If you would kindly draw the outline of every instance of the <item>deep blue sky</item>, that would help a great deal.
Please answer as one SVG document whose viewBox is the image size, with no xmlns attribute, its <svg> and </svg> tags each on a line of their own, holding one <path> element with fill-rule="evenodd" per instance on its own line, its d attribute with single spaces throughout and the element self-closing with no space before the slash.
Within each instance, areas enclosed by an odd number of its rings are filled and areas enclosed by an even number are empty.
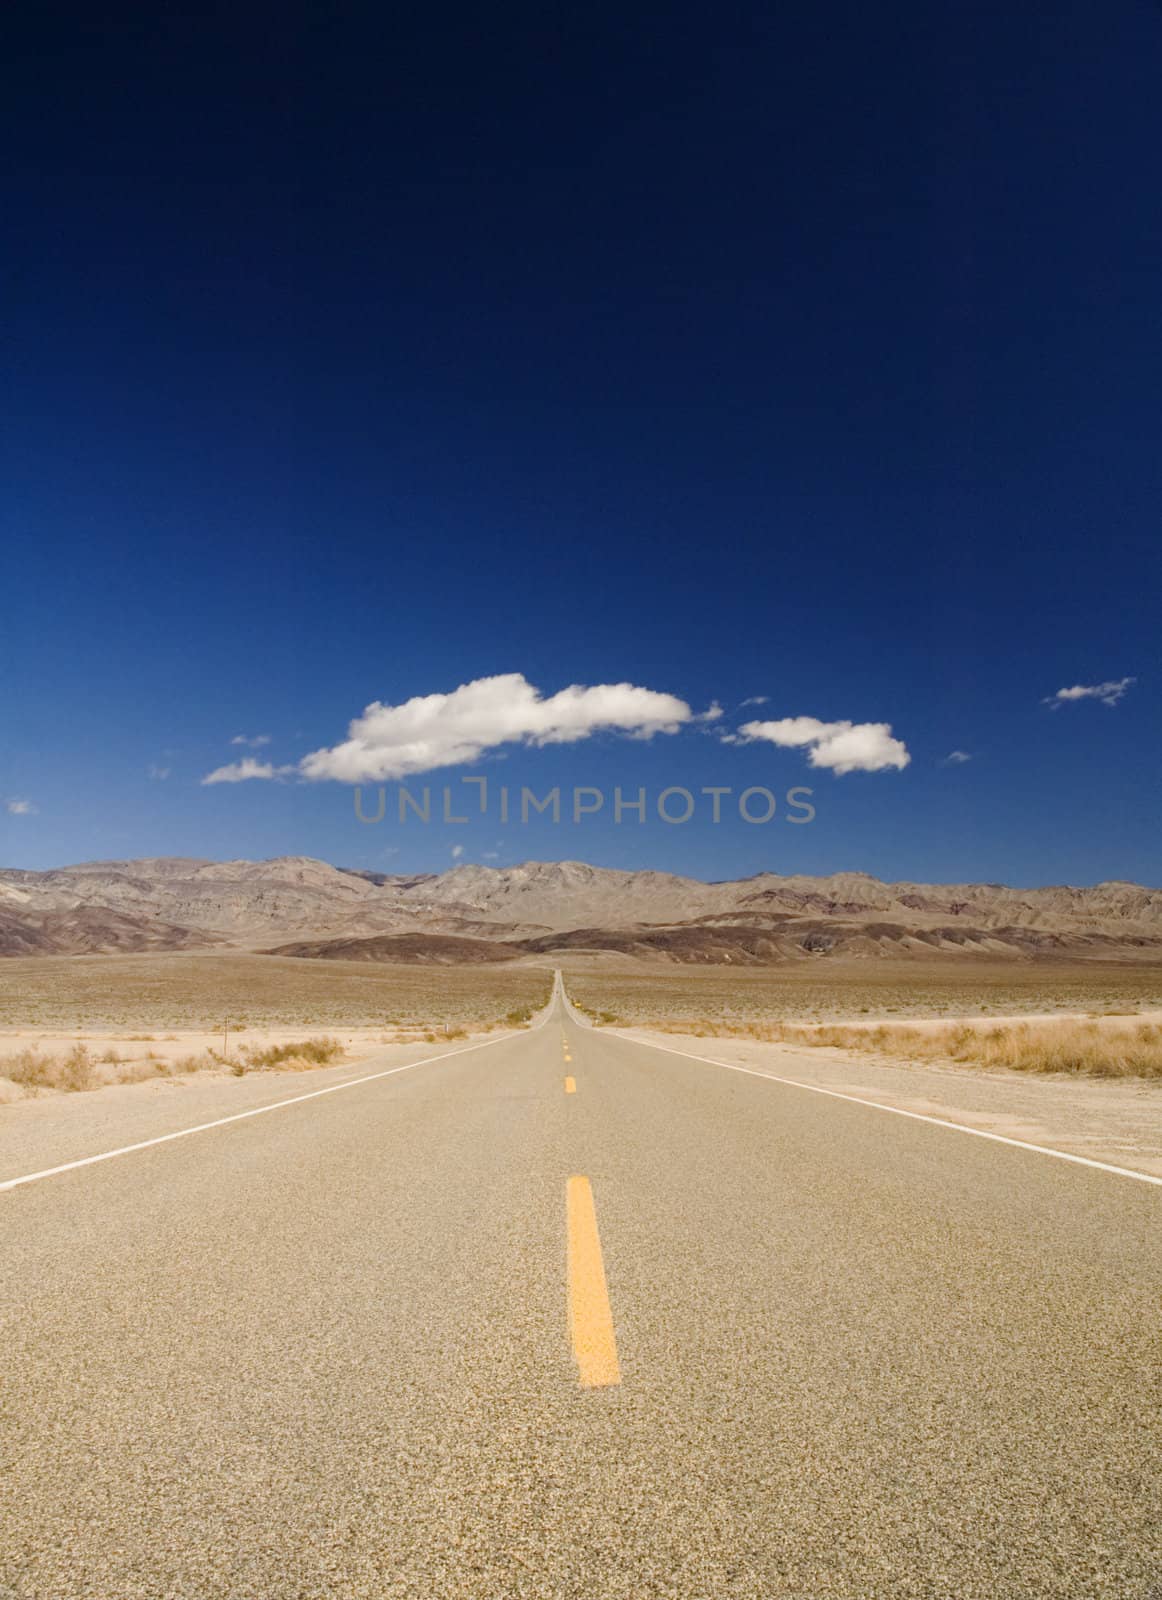
<svg viewBox="0 0 1162 1600">
<path fill-rule="evenodd" d="M 1150 3 L 908 4 L 439 8 L 200 7 L 198 16 L 33 7 L 4 49 L 5 398 L 0 741 L 0 862 L 22 866 L 135 854 L 308 855 L 397 870 L 444 867 L 456 842 L 468 858 L 574 857 L 713 875 L 859 868 L 892 878 L 1158 881 L 1160 551 L 1162 7 Z M 198 781 L 240 754 L 232 735 L 269 733 L 261 758 L 284 764 L 337 741 L 367 702 L 399 702 L 499 672 L 523 672 L 540 690 L 626 681 L 726 711 L 718 732 L 752 715 L 888 722 L 912 755 L 904 771 L 812 773 L 801 750 L 722 745 L 713 729 L 511 752 L 474 770 L 519 783 L 812 785 L 819 814 L 811 826 L 361 828 L 340 783 Z M 1042 704 L 1061 686 L 1137 678 L 1118 703 Z"/>
</svg>

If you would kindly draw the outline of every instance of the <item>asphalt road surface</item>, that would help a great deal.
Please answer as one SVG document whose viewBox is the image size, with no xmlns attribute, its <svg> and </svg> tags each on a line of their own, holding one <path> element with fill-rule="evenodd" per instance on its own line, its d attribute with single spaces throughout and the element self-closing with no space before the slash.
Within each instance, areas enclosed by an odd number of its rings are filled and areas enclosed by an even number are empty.
<svg viewBox="0 0 1162 1600">
<path fill-rule="evenodd" d="M 663 1052 L 579 1025 L 557 1000 L 540 1028 L 384 1076 L 348 1072 L 344 1088 L 0 1191 L 0 1596 L 49 1600 L 368 1600 L 533 1597 L 834 1600 L 1162 1597 L 1162 1433 L 1159 1426 L 1160 1187 Z M 233 1081 L 221 1083 L 220 1118 L 238 1110 Z M 299 1093 L 291 1078 L 271 1081 L 267 1101 Z"/>
</svg>

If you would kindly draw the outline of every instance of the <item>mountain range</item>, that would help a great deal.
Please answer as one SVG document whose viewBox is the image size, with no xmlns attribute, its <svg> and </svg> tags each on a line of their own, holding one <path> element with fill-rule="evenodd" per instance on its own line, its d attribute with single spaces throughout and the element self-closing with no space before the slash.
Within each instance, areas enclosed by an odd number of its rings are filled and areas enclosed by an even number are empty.
<svg viewBox="0 0 1162 1600">
<path fill-rule="evenodd" d="M 43 871 L 0 868 L 0 957 L 218 948 L 371 961 L 448 962 L 623 956 L 646 961 L 758 964 L 836 957 L 1162 960 L 1162 891 L 1124 882 L 1026 889 L 994 884 L 885 883 L 858 871 L 819 877 L 762 875 L 713 883 L 651 870 L 623 871 L 574 862 L 530 862 L 510 867 L 459 866 L 440 874 L 388 874 L 340 868 L 306 856 L 230 862 L 167 857 L 86 863 Z"/>
</svg>

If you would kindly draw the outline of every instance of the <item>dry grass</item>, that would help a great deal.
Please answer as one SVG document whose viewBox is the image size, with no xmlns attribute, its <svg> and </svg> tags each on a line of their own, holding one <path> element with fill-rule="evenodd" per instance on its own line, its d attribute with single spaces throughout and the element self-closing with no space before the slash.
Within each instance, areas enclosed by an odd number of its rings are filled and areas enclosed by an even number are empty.
<svg viewBox="0 0 1162 1600">
<path fill-rule="evenodd" d="M 533 1008 L 529 1006 L 522 1006 L 510 1010 L 501 1020 L 500 1025 L 513 1028 L 528 1027 L 535 1013 Z"/>
<path fill-rule="evenodd" d="M 215 1031 L 229 1018 L 231 1033 L 275 1027 L 335 1030 L 366 1025 L 400 1027 L 444 1037 L 446 1028 L 476 1029 L 497 1023 L 507 1013 L 531 1013 L 547 1002 L 552 980 L 550 967 L 500 966 L 486 968 L 405 966 L 284 958 L 241 953 L 177 952 L 134 956 L 23 958 L 0 960 L 0 1027 L 27 1027 L 73 1033 L 93 1028 L 135 1029 L 143 1039 L 173 1031 Z"/>
<path fill-rule="evenodd" d="M 1162 973 L 1156 968 L 1113 964 L 1067 965 L 1032 964 L 1022 970 L 981 964 L 953 971 L 946 966 L 850 963 L 821 975 L 814 969 L 739 970 L 700 969 L 564 972 L 570 998 L 600 1025 L 632 1026 L 705 1037 L 737 1037 L 802 1046 L 860 1050 L 905 1060 L 1004 1068 L 1022 1072 L 1162 1079 L 1162 1028 L 1147 1020 L 1134 1021 L 1137 1011 L 1162 1007 Z M 1011 1021 L 1025 1013 L 1080 1012 L 1080 1019 Z M 973 1019 L 935 1023 L 941 1017 Z"/>
<path fill-rule="evenodd" d="M 1113 1025 L 1092 1021 L 1067 1020 L 1004 1024 L 956 1024 L 925 1029 L 892 1023 L 869 1027 L 835 1025 L 804 1026 L 776 1022 L 727 1024 L 705 1020 L 686 1025 L 654 1024 L 658 1032 L 686 1032 L 698 1037 L 739 1037 L 811 1048 L 836 1048 L 872 1052 L 910 1061 L 947 1062 L 1041 1074 L 1055 1073 L 1095 1077 L 1162 1079 L 1162 1026 L 1149 1022 Z"/>
<path fill-rule="evenodd" d="M 97 1064 L 85 1045 L 77 1045 L 63 1057 L 43 1054 L 33 1049 L 26 1050 L 4 1062 L 4 1072 L 8 1081 L 26 1089 L 36 1090 L 44 1088 L 70 1092 L 77 1092 L 99 1087 L 103 1081 L 121 1081 L 103 1078 Z"/>
<path fill-rule="evenodd" d="M 318 1037 L 304 1041 L 264 1047 L 243 1047 L 230 1065 L 236 1072 L 241 1065 L 242 1070 L 305 1070 L 316 1066 L 328 1064 L 344 1053 L 342 1044 L 334 1038 Z"/>
<path fill-rule="evenodd" d="M 29 1049 L 3 1060 L 0 1082 L 0 1104 L 9 1103 L 25 1094 L 49 1091 L 72 1093 L 97 1089 L 112 1084 L 134 1083 L 207 1071 L 228 1071 L 237 1076 L 254 1071 L 300 1071 L 334 1062 L 345 1053 L 342 1044 L 333 1038 L 321 1037 L 274 1046 L 245 1048 L 228 1057 L 211 1050 L 168 1062 L 150 1052 L 145 1057 L 125 1058 L 112 1049 L 97 1059 L 83 1043 L 60 1056 Z"/>
</svg>

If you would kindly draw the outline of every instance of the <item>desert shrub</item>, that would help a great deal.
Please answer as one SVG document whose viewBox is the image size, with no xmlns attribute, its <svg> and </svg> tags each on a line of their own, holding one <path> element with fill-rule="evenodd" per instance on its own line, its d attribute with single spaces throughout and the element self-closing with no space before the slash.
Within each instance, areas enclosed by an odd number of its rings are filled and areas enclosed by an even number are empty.
<svg viewBox="0 0 1162 1600">
<path fill-rule="evenodd" d="M 55 1059 L 28 1048 L 5 1061 L 5 1076 L 13 1083 L 30 1088 L 53 1086 L 52 1081 L 57 1064 Z"/>
<path fill-rule="evenodd" d="M 343 1045 L 335 1038 L 320 1036 L 301 1041 L 263 1047 L 256 1046 L 245 1049 L 241 1056 L 240 1071 L 265 1069 L 300 1070 L 329 1063 L 345 1053 Z"/>
<path fill-rule="evenodd" d="M 63 1057 L 42 1053 L 30 1048 L 0 1062 L 0 1083 L 9 1085 L 0 1096 L 0 1104 L 21 1097 L 21 1091 L 51 1090 L 77 1092 L 99 1088 L 111 1083 L 137 1083 L 168 1076 L 183 1076 L 202 1071 L 224 1069 L 239 1077 L 254 1069 L 303 1070 L 329 1062 L 344 1053 L 339 1041 L 329 1038 L 314 1038 L 290 1044 L 245 1050 L 231 1057 L 211 1049 L 202 1054 L 190 1054 L 170 1062 L 151 1050 L 142 1058 L 124 1058 L 111 1048 L 97 1062 L 84 1045 L 78 1044 Z"/>
<path fill-rule="evenodd" d="M 69 1092 L 83 1091 L 95 1087 L 99 1079 L 93 1059 L 87 1047 L 79 1043 L 73 1047 L 65 1057 L 62 1065 L 60 1087 Z"/>
<path fill-rule="evenodd" d="M 86 1046 L 77 1044 L 63 1057 L 44 1055 L 33 1049 L 25 1050 L 5 1062 L 5 1073 L 9 1080 L 29 1088 L 47 1088 L 70 1092 L 78 1092 L 96 1087 L 100 1081 L 95 1063 Z"/>
<path fill-rule="evenodd" d="M 701 1037 L 744 1037 L 811 1048 L 857 1049 L 922 1061 L 940 1061 L 1034 1073 L 1060 1073 L 1085 1076 L 1162 1078 L 1162 1026 L 1144 1021 L 1133 1026 L 1101 1026 L 1097 1021 L 1068 1019 L 1004 1024 L 955 1023 L 928 1030 L 890 1022 L 862 1028 L 830 1023 L 815 1026 L 777 1022 L 726 1022 L 702 1019 L 695 1022 L 654 1024 L 662 1031 L 689 1032 Z"/>
</svg>

